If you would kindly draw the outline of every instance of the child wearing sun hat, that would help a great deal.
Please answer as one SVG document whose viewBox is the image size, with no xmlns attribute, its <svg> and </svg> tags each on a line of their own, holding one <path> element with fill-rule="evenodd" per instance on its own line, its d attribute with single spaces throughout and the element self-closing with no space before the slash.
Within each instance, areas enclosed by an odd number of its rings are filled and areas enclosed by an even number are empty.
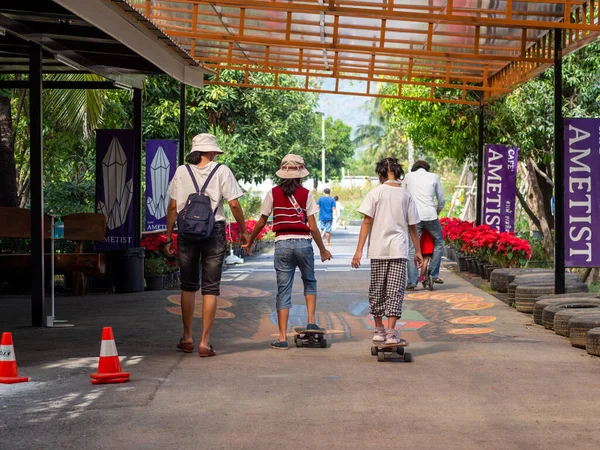
<svg viewBox="0 0 600 450">
<path fill-rule="evenodd" d="M 324 245 L 315 218 L 318 209 L 315 200 L 308 190 L 302 187 L 301 180 L 309 174 L 302 157 L 298 155 L 288 154 L 283 158 L 280 168 L 276 174 L 282 181 L 267 193 L 261 208 L 261 216 L 254 228 L 247 244 L 242 246 L 249 255 L 252 244 L 267 222 L 269 216 L 273 215 L 273 230 L 276 234 L 274 264 L 276 272 L 278 292 L 276 302 L 279 330 L 279 339 L 271 343 L 273 349 L 288 349 L 287 330 L 289 311 L 292 305 L 292 288 L 295 270 L 298 267 L 302 275 L 308 318 L 307 329 L 319 330 L 315 317 L 317 286 L 314 269 L 314 254 L 312 244 L 313 238 L 319 249 L 322 262 L 331 259 L 331 254 Z"/>
</svg>

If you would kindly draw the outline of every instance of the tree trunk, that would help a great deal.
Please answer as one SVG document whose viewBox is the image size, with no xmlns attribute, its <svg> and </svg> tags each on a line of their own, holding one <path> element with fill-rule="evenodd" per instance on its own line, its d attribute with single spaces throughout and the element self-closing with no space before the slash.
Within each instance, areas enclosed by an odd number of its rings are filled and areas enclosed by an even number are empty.
<svg viewBox="0 0 600 450">
<path fill-rule="evenodd" d="M 544 209 L 545 216 L 550 229 L 554 229 L 554 217 L 552 213 L 551 200 L 554 192 L 554 188 L 546 179 L 543 175 L 536 173 L 537 178 L 539 187 L 542 194 Z M 541 171 L 547 175 L 549 179 L 552 179 L 552 170 L 549 164 L 543 163 L 536 163 L 534 162 Z"/>
<path fill-rule="evenodd" d="M 545 208 L 544 196 L 542 191 L 538 182 L 538 174 L 536 173 L 534 165 L 537 164 L 531 158 L 527 158 L 527 172 L 530 182 L 530 192 L 529 199 L 534 213 L 539 219 L 541 229 L 543 236 L 544 251 L 547 257 L 551 259 L 553 256 L 553 241 L 551 232 L 547 217 L 547 212 Z"/>
<path fill-rule="evenodd" d="M 16 167 L 15 169 L 14 146 L 12 120 L 10 98 L 0 94 L 0 190 L 0 206 L 17 206 Z"/>
</svg>

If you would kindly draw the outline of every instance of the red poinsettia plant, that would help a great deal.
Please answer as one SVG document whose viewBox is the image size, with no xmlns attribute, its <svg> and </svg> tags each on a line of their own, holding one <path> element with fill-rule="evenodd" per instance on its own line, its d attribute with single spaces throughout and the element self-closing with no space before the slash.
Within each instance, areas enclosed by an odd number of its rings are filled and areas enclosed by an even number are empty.
<svg viewBox="0 0 600 450">
<path fill-rule="evenodd" d="M 241 245 L 240 234 L 240 228 L 237 222 L 233 222 L 228 225 L 226 231 L 226 237 L 228 242 L 232 243 L 232 245 L 237 246 Z M 257 221 L 253 219 L 245 220 L 245 225 L 247 230 L 250 235 L 257 223 Z M 258 241 L 262 240 L 266 233 L 269 233 L 272 229 L 271 225 L 266 225 L 257 236 L 256 240 Z"/>
<path fill-rule="evenodd" d="M 141 243 L 145 250 L 145 258 L 149 259 L 154 258 L 162 258 L 166 259 L 166 264 L 172 268 L 177 268 L 177 258 L 178 252 L 177 235 L 175 232 L 172 237 L 173 241 L 174 256 L 169 256 L 163 251 L 167 241 L 167 238 L 165 234 L 161 232 L 157 233 L 149 234 L 143 236 Z"/>
<path fill-rule="evenodd" d="M 440 220 L 445 243 L 464 253 L 503 267 L 515 267 L 524 266 L 531 256 L 531 251 L 529 242 L 514 235 L 514 233 L 500 232 L 486 225 L 475 226 L 472 222 L 462 221 L 456 218 L 444 218 Z"/>
<path fill-rule="evenodd" d="M 501 254 L 506 264 L 502 267 L 519 267 L 524 265 L 531 258 L 531 250 L 529 242 L 527 240 L 516 237 L 513 233 L 501 233 L 496 245 L 497 250 L 499 254 Z"/>
</svg>

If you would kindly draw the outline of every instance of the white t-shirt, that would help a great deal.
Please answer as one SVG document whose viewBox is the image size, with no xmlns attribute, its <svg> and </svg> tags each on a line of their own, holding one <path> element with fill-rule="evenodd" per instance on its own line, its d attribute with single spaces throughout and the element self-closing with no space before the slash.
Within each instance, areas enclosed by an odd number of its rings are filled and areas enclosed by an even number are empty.
<svg viewBox="0 0 600 450">
<path fill-rule="evenodd" d="M 420 219 L 424 221 L 430 221 L 438 218 L 438 210 L 443 210 L 445 203 L 445 199 L 441 182 L 437 175 L 429 172 L 422 168 L 416 171 L 408 173 L 404 180 L 404 185 L 416 204 Z M 437 209 L 434 202 L 434 198 L 437 198 Z"/>
<path fill-rule="evenodd" d="M 261 209 L 261 214 L 268 217 L 273 214 L 273 201 L 272 190 L 269 190 L 266 195 L 263 202 Z M 306 209 L 307 217 L 314 216 L 318 212 L 318 208 L 313 196 L 310 192 L 307 198 L 307 202 Z M 281 235 L 276 237 L 275 241 L 285 240 L 290 239 L 312 239 L 312 235 L 300 235 L 288 234 L 286 235 Z"/>
<path fill-rule="evenodd" d="M 222 198 L 229 202 L 242 196 L 243 192 L 231 170 L 226 165 L 221 165 L 214 174 L 206 189 L 205 194 L 209 196 L 211 200 L 212 209 L 218 208 L 215 215 L 215 221 L 225 221 Z M 168 189 L 168 195 L 177 202 L 177 211 L 178 213 L 183 209 L 188 198 L 191 193 L 196 192 L 193 182 L 186 167 L 183 165 L 178 167 Z M 202 168 L 195 165 L 190 165 L 191 169 L 195 176 L 199 189 L 201 189 L 207 178 L 217 163 L 211 162 Z"/>
<path fill-rule="evenodd" d="M 358 210 L 362 214 L 373 218 L 373 224 L 369 237 L 367 259 L 391 259 L 408 258 L 408 225 L 417 225 L 420 221 L 415 203 L 406 189 L 383 184 L 367 194 Z"/>
</svg>

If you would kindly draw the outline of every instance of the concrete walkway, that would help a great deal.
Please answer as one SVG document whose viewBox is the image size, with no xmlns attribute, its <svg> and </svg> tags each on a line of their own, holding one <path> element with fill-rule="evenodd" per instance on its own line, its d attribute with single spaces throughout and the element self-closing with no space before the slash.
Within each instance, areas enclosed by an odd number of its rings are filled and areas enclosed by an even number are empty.
<svg viewBox="0 0 600 450">
<path fill-rule="evenodd" d="M 567 340 L 532 324 L 531 320 L 445 269 L 441 275 L 447 282 L 432 292 L 418 290 L 408 296 L 401 328 L 415 359 L 413 363 L 378 362 L 370 353 L 371 326 L 366 297 L 369 279 L 368 260 L 360 271 L 349 269 L 358 231 L 357 227 L 333 235 L 334 261 L 317 265 L 319 322 L 336 333 L 328 337 L 330 348 L 294 348 L 276 352 L 267 346 L 277 332 L 273 317 L 275 282 L 271 255 L 260 255 L 226 272 L 212 341 L 220 356 L 208 359 L 174 351 L 181 332 L 177 291 L 123 295 L 94 295 L 82 298 L 64 297 L 57 300 L 57 316 L 77 325 L 66 329 L 28 329 L 28 298 L 0 298 L 0 331 L 13 331 L 20 374 L 32 377 L 28 384 L 0 386 L 0 448 L 103 448 L 152 449 L 282 448 L 549 449 L 555 448 L 600 449 L 599 415 L 600 361 L 571 346 Z M 92 386 L 88 374 L 96 369 L 102 326 L 112 326 L 124 368 L 132 373 L 132 381 L 122 385 Z M 292 319 L 297 325 L 305 322 L 300 275 L 295 282 Z"/>
</svg>

